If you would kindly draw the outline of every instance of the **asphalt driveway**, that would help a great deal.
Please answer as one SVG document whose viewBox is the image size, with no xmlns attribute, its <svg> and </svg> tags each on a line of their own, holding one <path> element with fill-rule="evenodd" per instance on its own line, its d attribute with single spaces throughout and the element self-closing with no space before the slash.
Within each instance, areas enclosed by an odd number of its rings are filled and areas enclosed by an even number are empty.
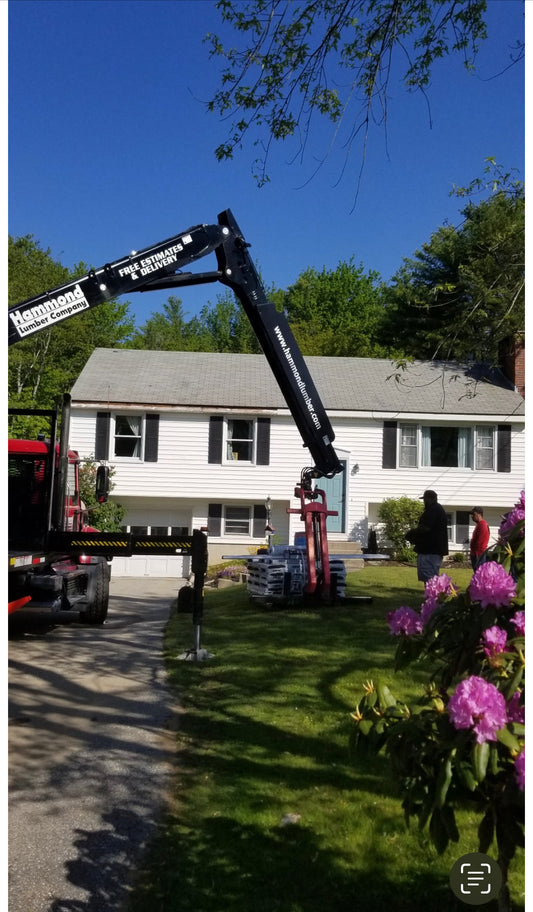
<svg viewBox="0 0 533 912">
<path fill-rule="evenodd" d="M 109 617 L 103 628 L 80 625 L 77 615 L 62 615 L 56 625 L 42 615 L 27 622 L 17 619 L 9 641 L 9 912 L 111 912 L 124 908 L 132 871 L 155 828 L 170 785 L 174 759 L 173 733 L 180 711 L 168 691 L 162 657 L 162 633 L 181 580 L 112 579 Z"/>
</svg>

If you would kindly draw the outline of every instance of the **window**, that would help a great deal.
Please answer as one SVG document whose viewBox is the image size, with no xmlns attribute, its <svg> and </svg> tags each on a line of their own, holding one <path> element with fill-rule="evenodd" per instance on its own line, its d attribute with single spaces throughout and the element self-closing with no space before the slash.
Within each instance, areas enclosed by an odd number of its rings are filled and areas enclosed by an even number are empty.
<svg viewBox="0 0 533 912">
<path fill-rule="evenodd" d="M 492 470 L 494 467 L 494 427 L 476 426 L 476 433 L 475 467 L 479 470 Z"/>
<path fill-rule="evenodd" d="M 270 461 L 270 418 L 261 417 L 253 418 L 233 418 L 216 415 L 209 418 L 208 463 L 221 465 L 230 463 L 243 464 L 268 465 Z"/>
<path fill-rule="evenodd" d="M 412 425 L 404 424 L 400 426 L 400 466 L 405 467 L 417 467 L 417 425 Z"/>
<path fill-rule="evenodd" d="M 117 458 L 144 460 L 146 462 L 158 462 L 159 423 L 159 414 L 150 412 L 143 414 L 132 415 L 128 414 L 113 414 L 109 412 L 98 412 L 96 418 L 95 447 L 95 460 L 102 461 Z"/>
<path fill-rule="evenodd" d="M 422 434 L 421 463 L 424 466 L 472 468 L 472 448 L 471 444 L 472 432 L 470 428 L 463 428 L 440 426 L 421 428 Z"/>
<path fill-rule="evenodd" d="M 447 514 L 448 526 L 448 539 L 450 543 L 464 546 L 469 543 L 470 535 L 469 521 L 471 516 L 465 511 L 456 511 Z"/>
<path fill-rule="evenodd" d="M 67 470 L 67 487 L 66 491 L 67 497 L 75 498 L 77 494 L 76 475 L 76 471 L 75 464 L 69 462 Z"/>
<path fill-rule="evenodd" d="M 229 535 L 243 535 L 248 536 L 250 533 L 250 508 L 245 506 L 226 506 L 224 512 L 224 534 Z"/>
<path fill-rule="evenodd" d="M 181 526 L 153 525 L 123 525 L 120 529 L 124 532 L 130 532 L 135 535 L 172 536 L 189 536 L 188 527 Z"/>
<path fill-rule="evenodd" d="M 141 430 L 142 422 L 140 416 L 134 416 L 116 415 L 115 420 L 114 447 L 113 455 L 117 457 L 133 457 L 140 458 L 141 452 Z"/>
<path fill-rule="evenodd" d="M 511 428 L 507 426 L 494 426 L 476 425 L 475 427 L 442 425 L 429 426 L 389 421 L 383 424 L 383 468 L 414 468 L 425 467 L 448 468 L 466 468 L 481 471 L 510 471 L 511 459 Z"/>
<path fill-rule="evenodd" d="M 254 455 L 254 424 L 253 420 L 241 419 L 228 419 L 227 424 L 226 451 L 226 460 L 241 460 L 252 462 Z"/>
<path fill-rule="evenodd" d="M 267 516 L 265 504 L 241 505 L 224 505 L 220 503 L 210 503 L 208 507 L 208 535 L 215 537 L 225 536 L 229 537 L 248 536 L 255 538 L 264 538 Z"/>
</svg>

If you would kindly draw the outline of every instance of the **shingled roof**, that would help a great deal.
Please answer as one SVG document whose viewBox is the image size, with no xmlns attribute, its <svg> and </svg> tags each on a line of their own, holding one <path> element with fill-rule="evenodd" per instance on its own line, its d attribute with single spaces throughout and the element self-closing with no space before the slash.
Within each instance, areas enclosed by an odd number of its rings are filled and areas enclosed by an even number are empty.
<svg viewBox="0 0 533 912">
<path fill-rule="evenodd" d="M 92 354 L 71 391 L 73 404 L 96 403 L 104 405 L 177 406 L 211 408 L 284 409 L 286 404 L 264 355 L 157 351 L 97 348 Z M 311 356 L 305 359 L 325 407 L 329 411 L 393 412 L 517 416 L 524 414 L 524 401 L 501 372 L 484 369 L 481 365 L 465 366 L 448 362 L 415 362 L 402 370 L 391 360 Z"/>
</svg>

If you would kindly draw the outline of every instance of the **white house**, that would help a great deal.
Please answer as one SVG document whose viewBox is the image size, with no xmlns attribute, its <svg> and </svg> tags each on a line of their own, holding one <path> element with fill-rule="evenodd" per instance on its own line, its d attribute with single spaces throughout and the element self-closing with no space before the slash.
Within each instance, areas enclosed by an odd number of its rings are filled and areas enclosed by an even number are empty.
<svg viewBox="0 0 533 912">
<path fill-rule="evenodd" d="M 73 388 L 70 445 L 84 457 L 92 456 L 115 466 L 113 497 L 127 508 L 126 528 L 139 532 L 183 534 L 208 526 L 210 563 L 217 562 L 222 554 L 247 553 L 265 542 L 266 500 L 270 497 L 276 540 L 291 542 L 303 527 L 298 515 L 286 511 L 299 505 L 293 493 L 302 469 L 311 461 L 265 358 L 261 355 L 95 349 Z M 502 515 L 514 505 L 525 483 L 524 399 L 501 372 L 443 362 L 416 362 L 402 370 L 389 360 L 313 357 L 305 358 L 336 434 L 334 446 L 346 470 L 332 479 L 321 479 L 317 484 L 327 492 L 328 508 L 339 512 L 328 519 L 329 541 L 367 543 L 369 528 L 378 526 L 378 507 L 385 498 L 403 496 L 418 498 L 427 487 L 435 490 L 449 517 L 450 550 L 465 550 L 473 528 L 468 514 L 474 505 L 482 505 L 494 538 Z M 114 559 L 113 575 L 187 576 L 188 557 L 136 557 Z"/>
</svg>

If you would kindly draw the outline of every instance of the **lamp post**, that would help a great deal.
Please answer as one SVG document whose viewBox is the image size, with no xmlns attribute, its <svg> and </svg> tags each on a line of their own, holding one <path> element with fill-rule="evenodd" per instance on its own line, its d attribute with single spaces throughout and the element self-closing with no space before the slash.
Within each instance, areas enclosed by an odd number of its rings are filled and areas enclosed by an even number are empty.
<svg viewBox="0 0 533 912">
<path fill-rule="evenodd" d="M 272 537 L 275 530 L 271 524 L 271 518 L 272 502 L 270 496 L 268 496 L 265 502 L 266 514 L 266 522 L 265 531 L 267 539 L 268 546 L 268 550 L 270 553 L 272 546 Z"/>
</svg>

